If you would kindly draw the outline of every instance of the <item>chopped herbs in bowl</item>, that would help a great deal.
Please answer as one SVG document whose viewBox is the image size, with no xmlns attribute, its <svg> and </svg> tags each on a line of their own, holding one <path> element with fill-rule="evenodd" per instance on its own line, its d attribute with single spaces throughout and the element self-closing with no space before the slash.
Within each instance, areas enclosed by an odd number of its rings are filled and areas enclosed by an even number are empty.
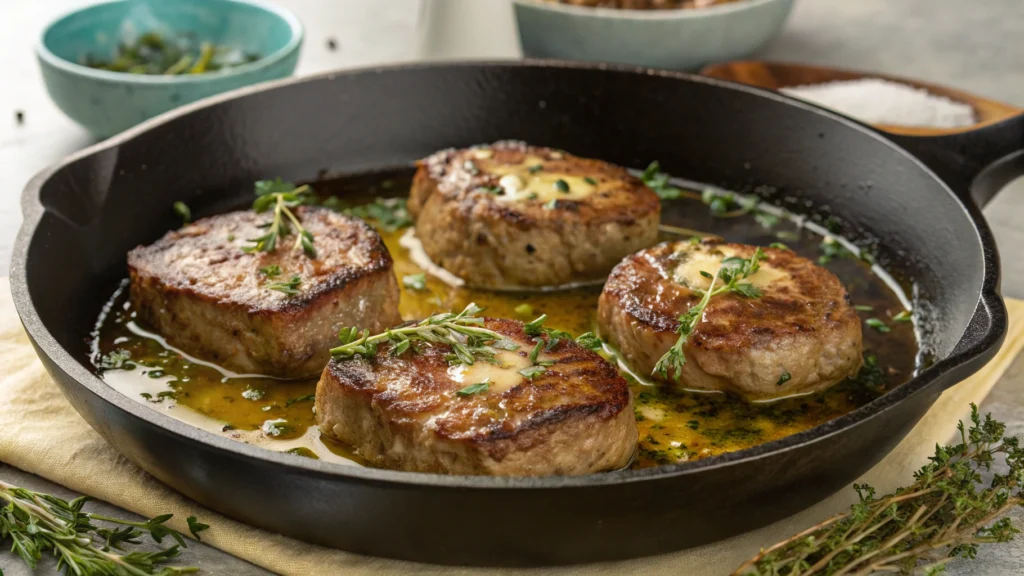
<svg viewBox="0 0 1024 576">
<path fill-rule="evenodd" d="M 259 60 L 260 54 L 199 40 L 195 33 L 183 32 L 166 36 L 158 32 L 150 31 L 133 40 L 123 40 L 118 43 L 112 57 L 108 58 L 89 53 L 82 58 L 82 64 L 91 68 L 125 73 L 159 75 L 198 74 L 213 72 Z"/>
</svg>

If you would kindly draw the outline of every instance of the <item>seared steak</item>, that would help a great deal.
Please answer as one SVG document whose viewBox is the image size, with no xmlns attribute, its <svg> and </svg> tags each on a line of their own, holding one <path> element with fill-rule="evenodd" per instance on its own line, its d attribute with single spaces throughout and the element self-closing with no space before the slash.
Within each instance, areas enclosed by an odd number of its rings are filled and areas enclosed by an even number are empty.
<svg viewBox="0 0 1024 576">
<path fill-rule="evenodd" d="M 169 233 L 152 245 L 136 247 L 128 255 L 131 303 L 143 322 L 164 336 L 174 346 L 235 371 L 285 377 L 308 377 L 320 373 L 329 360 L 329 349 L 341 327 L 356 324 L 378 331 L 401 322 L 398 310 L 399 292 L 390 256 L 377 233 L 362 221 L 321 208 L 299 207 L 295 213 L 314 236 L 317 255 L 314 259 L 292 249 L 290 236 L 282 239 L 275 252 L 243 252 L 248 240 L 265 234 L 260 226 L 271 217 L 246 210 L 206 218 Z M 276 283 L 287 282 L 298 275 L 297 295 L 270 289 Z"/>
<path fill-rule="evenodd" d="M 493 288 L 555 286 L 603 279 L 624 256 L 656 243 L 660 215 L 659 197 L 624 169 L 601 161 L 577 157 L 554 149 L 530 146 L 522 142 L 504 141 L 488 146 L 442 151 L 422 161 L 412 186 L 409 210 L 416 219 L 416 232 L 430 258 L 474 287 Z"/>
<path fill-rule="evenodd" d="M 627 382 L 603 358 L 571 341 L 563 340 L 538 356 L 537 363 L 553 363 L 531 379 L 518 372 L 534 365 L 529 356 L 536 343 L 525 334 L 522 322 L 488 318 L 483 325 L 520 344 L 519 350 L 499 352 L 497 365 L 478 360 L 472 366 L 448 363 L 453 349 L 447 344 L 418 342 L 412 349 L 394 356 L 390 345 L 382 344 L 375 355 L 332 360 L 324 371 L 316 391 L 316 415 L 321 432 L 355 448 L 361 456 L 380 466 L 401 470 L 452 474 L 517 476 L 576 475 L 621 468 L 630 462 L 638 437 Z"/>
<path fill-rule="evenodd" d="M 843 285 L 833 273 L 786 249 L 765 248 L 759 271 L 747 279 L 763 292 L 759 298 L 748 298 L 731 292 L 713 296 L 684 348 L 686 359 L 680 380 L 666 380 L 684 388 L 731 391 L 749 399 L 764 399 L 820 390 L 856 373 L 862 363 L 862 326 Z M 652 374 L 656 363 L 678 339 L 679 316 L 698 303 L 711 282 L 700 271 L 713 275 L 725 257 L 751 258 L 756 246 L 710 242 L 696 244 L 684 241 L 661 244 L 628 257 L 613 270 L 599 300 L 599 325 L 603 337 L 618 350 L 632 368 L 646 377 Z"/>
</svg>

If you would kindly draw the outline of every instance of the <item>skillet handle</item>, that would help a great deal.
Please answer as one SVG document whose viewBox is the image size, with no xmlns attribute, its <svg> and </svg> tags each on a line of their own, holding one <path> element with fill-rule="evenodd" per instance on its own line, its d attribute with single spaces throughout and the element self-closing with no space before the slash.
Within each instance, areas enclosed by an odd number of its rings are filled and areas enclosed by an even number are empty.
<svg viewBox="0 0 1024 576">
<path fill-rule="evenodd" d="M 886 133 L 886 136 L 910 152 L 930 168 L 954 190 L 963 199 L 973 201 L 976 206 L 983 207 L 1007 184 L 1018 176 L 1024 175 L 1024 113 L 999 122 L 968 131 L 940 136 L 918 136 Z"/>
</svg>

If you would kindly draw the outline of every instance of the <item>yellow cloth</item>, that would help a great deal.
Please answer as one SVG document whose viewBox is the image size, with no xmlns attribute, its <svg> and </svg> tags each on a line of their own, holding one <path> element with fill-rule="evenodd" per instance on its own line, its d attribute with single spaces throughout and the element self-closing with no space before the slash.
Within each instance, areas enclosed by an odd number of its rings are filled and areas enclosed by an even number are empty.
<svg viewBox="0 0 1024 576">
<path fill-rule="evenodd" d="M 809 509 L 770 526 L 700 548 L 630 561 L 571 567 L 527 570 L 466 568 L 457 569 L 367 557 L 311 545 L 249 527 L 204 508 L 161 484 L 120 455 L 83 421 L 65 399 L 37 359 L 15 313 L 6 279 L 0 279 L 0 365 L 4 368 L 0 383 L 0 460 L 63 485 L 149 517 L 173 512 L 172 527 L 185 532 L 185 518 L 193 514 L 212 527 L 202 534 L 204 542 L 270 570 L 288 575 L 331 574 L 378 576 L 385 574 L 546 574 L 572 576 L 635 574 L 647 576 L 664 574 L 695 576 L 728 574 L 760 549 L 807 527 L 850 505 L 854 494 L 847 488 Z M 956 421 L 967 414 L 969 402 L 980 403 L 1024 345 L 1024 301 L 1007 301 L 1011 319 L 1007 341 L 999 355 L 975 376 L 947 391 L 901 444 L 885 459 L 861 479 L 885 492 L 909 481 L 913 470 L 922 465 L 937 443 L 951 439 Z"/>
</svg>

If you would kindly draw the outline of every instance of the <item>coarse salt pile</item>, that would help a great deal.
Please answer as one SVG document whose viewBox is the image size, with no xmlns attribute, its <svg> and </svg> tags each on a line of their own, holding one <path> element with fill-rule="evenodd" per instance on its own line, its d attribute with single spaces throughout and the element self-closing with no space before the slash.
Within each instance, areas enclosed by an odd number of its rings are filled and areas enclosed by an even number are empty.
<svg viewBox="0 0 1024 576">
<path fill-rule="evenodd" d="M 976 122 L 973 108 L 968 104 L 952 100 L 909 85 L 875 78 L 859 79 L 783 88 L 781 92 L 839 112 L 867 123 L 936 128 L 953 128 L 969 126 Z"/>
</svg>

